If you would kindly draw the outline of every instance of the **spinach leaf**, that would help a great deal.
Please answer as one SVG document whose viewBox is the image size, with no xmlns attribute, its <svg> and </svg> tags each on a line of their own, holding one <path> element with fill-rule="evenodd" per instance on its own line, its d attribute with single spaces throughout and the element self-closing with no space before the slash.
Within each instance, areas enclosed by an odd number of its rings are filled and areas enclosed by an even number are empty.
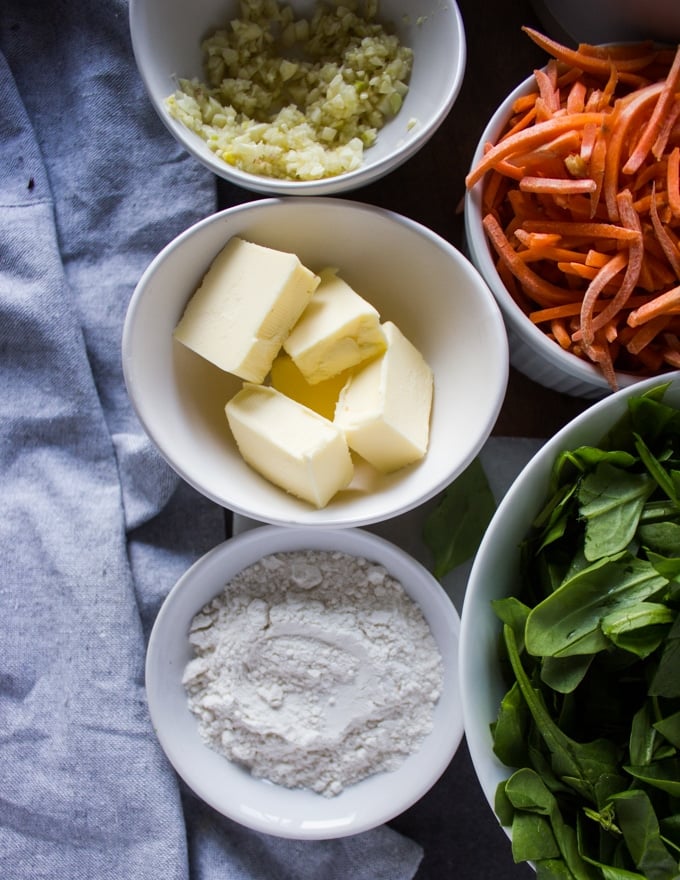
<svg viewBox="0 0 680 880">
<path fill-rule="evenodd" d="M 486 529 L 495 511 L 496 504 L 480 460 L 477 456 L 444 492 L 437 505 L 428 515 L 423 526 L 423 539 L 433 556 L 433 570 L 435 577 L 441 579 L 449 572 L 472 557 L 476 552 Z"/>
<path fill-rule="evenodd" d="M 650 880 L 675 880 L 678 876 L 678 864 L 672 857 L 663 842 L 654 809 L 648 795 L 642 790 L 632 789 L 615 795 L 612 799 L 616 812 L 617 822 L 622 832 L 635 866 Z"/>
<path fill-rule="evenodd" d="M 618 647 L 645 658 L 654 652 L 664 640 L 674 618 L 672 610 L 662 603 L 641 601 L 634 605 L 616 609 L 602 618 L 601 625 L 603 634 Z"/>
<path fill-rule="evenodd" d="M 657 697 L 680 698 L 680 614 L 676 619 L 670 631 L 658 665 L 649 688 L 649 694 Z"/>
<path fill-rule="evenodd" d="M 553 720 L 545 705 L 542 695 L 535 689 L 523 668 L 515 637 L 511 627 L 504 625 L 504 635 L 509 657 L 519 688 L 543 740 L 551 756 L 551 768 L 556 776 L 591 802 L 598 805 L 597 784 L 602 777 L 617 776 L 616 768 L 619 756 L 614 744 L 606 740 L 600 740 L 589 743 L 581 744 L 568 737 Z"/>
<path fill-rule="evenodd" d="M 603 618 L 617 610 L 631 607 L 663 590 L 668 581 L 657 573 L 651 564 L 625 551 L 615 556 L 600 559 L 568 580 L 557 590 L 532 609 L 527 619 L 525 638 L 527 649 L 532 655 L 561 657 L 576 654 L 592 654 L 608 648 L 610 643 L 601 626 Z"/>
<path fill-rule="evenodd" d="M 680 749 L 680 711 L 679 711 L 654 723 L 654 729 L 658 731 L 668 742 L 678 749 Z"/>
<path fill-rule="evenodd" d="M 584 555 L 590 562 L 605 556 L 610 556 L 626 549 L 634 537 L 646 501 L 656 487 L 655 481 L 646 474 L 630 473 L 605 462 L 599 464 L 593 472 L 584 477 L 579 486 L 580 515 L 586 522 Z"/>
</svg>

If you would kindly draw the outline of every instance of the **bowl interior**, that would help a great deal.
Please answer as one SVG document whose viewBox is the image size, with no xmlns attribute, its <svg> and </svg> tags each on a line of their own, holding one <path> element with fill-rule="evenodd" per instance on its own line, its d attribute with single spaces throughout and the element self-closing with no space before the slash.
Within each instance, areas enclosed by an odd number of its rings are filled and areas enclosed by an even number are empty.
<svg viewBox="0 0 680 880">
<path fill-rule="evenodd" d="M 447 115 L 461 87 L 465 67 L 466 47 L 462 19 L 456 3 L 443 4 L 437 0 L 379 0 L 379 19 L 397 33 L 402 43 L 414 49 L 414 60 L 409 92 L 398 115 L 382 129 L 375 145 L 367 151 L 361 168 L 347 174 L 321 181 L 281 181 L 241 172 L 218 160 L 201 139 L 170 117 L 164 105 L 165 98 L 175 90 L 177 78 L 203 77 L 200 42 L 211 31 L 239 15 L 239 4 L 233 0 L 195 0 L 191 5 L 181 0 L 133 0 L 130 4 L 130 26 L 135 59 L 152 102 L 167 128 L 197 158 L 218 174 L 254 191 L 284 193 L 319 194 L 343 191 L 357 187 L 385 173 L 411 156 L 429 137 Z M 298 14 L 309 15 L 316 5 L 308 0 L 293 0 L 291 5 Z"/>
<path fill-rule="evenodd" d="M 123 362 L 127 386 L 140 419 L 165 458 L 190 484 L 217 503 L 257 520 L 278 524 L 359 525 L 386 519 L 413 508 L 441 490 L 468 464 L 489 436 L 502 402 L 507 382 L 507 340 L 499 310 L 475 269 L 459 252 L 428 230 L 402 217 L 358 203 L 316 198 L 261 200 L 211 216 L 179 236 L 149 265 L 133 296 L 126 321 L 123 342 Z M 422 353 L 434 371 L 435 385 L 429 449 L 423 461 L 384 477 L 358 462 L 353 483 L 319 511 L 267 482 L 244 463 L 233 441 L 224 414 L 225 401 L 240 388 L 240 380 L 223 373 L 174 341 L 171 334 L 186 304 L 215 255 L 235 233 L 271 247 L 294 252 L 314 271 L 329 265 L 337 267 L 342 277 L 379 310 L 383 320 L 392 320 Z"/>
<path fill-rule="evenodd" d="M 624 389 L 593 405 L 562 429 L 531 459 L 502 500 L 480 546 L 470 573 L 461 615 L 460 662 L 461 692 L 466 738 L 475 770 L 485 795 L 492 809 L 497 785 L 511 774 L 511 769 L 500 763 L 493 753 L 489 725 L 496 719 L 501 700 L 507 690 L 498 661 L 498 646 L 502 627 L 490 606 L 491 600 L 515 594 L 518 588 L 519 545 L 545 500 L 551 469 L 558 452 L 587 443 L 596 443 L 625 411 L 628 398 L 664 383 L 672 382 L 663 400 L 676 407 L 680 407 L 680 372 L 640 381 L 636 386 Z"/>
<path fill-rule="evenodd" d="M 420 798 L 444 771 L 461 741 L 463 731 L 457 673 L 459 620 L 453 605 L 437 581 L 421 565 L 391 543 L 361 530 L 323 531 L 262 526 L 233 538 L 206 554 L 178 581 L 161 608 L 150 637 L 146 668 L 146 684 L 152 722 L 168 758 L 189 786 L 211 806 L 242 824 L 273 835 L 302 839 L 339 837 L 361 832 L 389 820 Z M 268 553 L 298 549 L 334 549 L 381 562 L 420 606 L 441 652 L 444 666 L 444 691 L 435 709 L 434 728 L 421 747 L 393 772 L 377 774 L 349 787 L 332 799 L 301 789 L 292 790 L 252 777 L 250 773 L 203 745 L 195 718 L 189 711 L 180 676 L 192 653 L 187 634 L 190 621 L 206 602 L 220 592 L 232 576 Z"/>
</svg>

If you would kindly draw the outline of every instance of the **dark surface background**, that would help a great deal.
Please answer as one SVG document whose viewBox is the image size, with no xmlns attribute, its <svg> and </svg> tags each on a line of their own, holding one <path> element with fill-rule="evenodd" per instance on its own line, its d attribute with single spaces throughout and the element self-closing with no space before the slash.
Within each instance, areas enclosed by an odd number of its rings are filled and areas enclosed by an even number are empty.
<svg viewBox="0 0 680 880">
<path fill-rule="evenodd" d="M 521 31 L 522 24 L 542 28 L 528 0 L 458 0 L 467 39 L 467 66 L 463 85 L 453 109 L 434 137 L 416 156 L 382 180 L 342 196 L 394 210 L 428 226 L 456 246 L 463 249 L 463 219 L 460 207 L 464 191 L 464 180 L 481 133 L 497 104 L 512 88 L 548 59 Z M 454 759 L 437 784 L 419 802 L 389 824 L 422 845 L 426 852 L 415 880 L 491 880 L 529 879 L 535 874 L 526 864 L 514 865 L 509 842 L 486 801 L 475 775 L 464 740 Z M 507 395 L 493 434 L 507 436 L 548 437 L 586 407 L 585 401 L 551 392 L 512 370 Z M 260 197 L 219 180 L 218 185 L 220 208 Z"/>
</svg>

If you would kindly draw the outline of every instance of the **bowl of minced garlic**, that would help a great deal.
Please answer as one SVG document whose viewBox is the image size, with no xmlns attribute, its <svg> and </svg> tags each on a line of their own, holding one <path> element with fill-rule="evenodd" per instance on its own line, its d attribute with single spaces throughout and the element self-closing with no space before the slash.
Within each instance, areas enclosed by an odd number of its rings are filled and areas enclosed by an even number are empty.
<svg viewBox="0 0 680 880">
<path fill-rule="evenodd" d="M 154 259 L 136 286 L 126 317 L 122 349 L 125 380 L 133 404 L 151 440 L 174 469 L 198 491 L 224 507 L 257 521 L 280 525 L 357 526 L 387 520 L 426 502 L 450 484 L 484 445 L 502 404 L 508 373 L 507 338 L 498 306 L 478 273 L 458 250 L 427 228 L 393 212 L 339 198 L 287 198 L 259 200 L 219 212 L 183 232 Z"/>
<path fill-rule="evenodd" d="M 406 15 L 404 4 L 390 0 L 347 0 L 341 4 L 274 0 L 194 0 L 131 0 L 130 27 L 135 58 L 153 104 L 164 123 L 185 149 L 219 176 L 251 190 L 285 194 L 330 194 L 368 184 L 404 162 L 425 144 L 447 116 L 459 92 L 465 68 L 466 50 L 462 19 L 456 4 L 411 3 Z"/>
<path fill-rule="evenodd" d="M 174 768 L 194 792 L 226 817 L 262 832 L 295 839 L 321 839 L 352 835 L 384 823 L 409 807 L 431 787 L 447 767 L 463 738 L 457 676 L 458 614 L 442 587 L 421 564 L 386 539 L 360 529 L 285 528 L 265 525 L 240 533 L 201 557 L 176 584 L 161 607 L 150 636 L 146 667 L 146 683 L 151 720 L 160 742 Z"/>
</svg>

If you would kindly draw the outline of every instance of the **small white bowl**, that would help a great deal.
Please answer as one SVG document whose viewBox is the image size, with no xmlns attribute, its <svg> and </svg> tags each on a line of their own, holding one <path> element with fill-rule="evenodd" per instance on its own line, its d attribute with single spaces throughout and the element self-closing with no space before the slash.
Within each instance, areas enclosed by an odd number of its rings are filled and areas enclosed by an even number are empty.
<svg viewBox="0 0 680 880">
<path fill-rule="evenodd" d="M 511 364 L 522 373 L 543 386 L 565 394 L 588 399 L 602 398 L 612 391 L 602 372 L 594 365 L 563 349 L 530 320 L 515 301 L 496 270 L 495 255 L 487 240 L 482 223 L 482 197 L 484 182 L 483 178 L 466 192 L 464 202 L 464 219 L 467 250 L 473 263 L 493 292 L 504 317 L 509 343 Z M 485 143 L 496 143 L 506 125 L 516 99 L 537 89 L 533 74 L 519 84 L 502 102 L 492 116 L 482 134 L 471 163 L 471 168 L 475 168 L 483 155 Z M 623 389 L 639 381 L 639 377 L 617 371 L 618 386 Z"/>
<path fill-rule="evenodd" d="M 203 79 L 200 42 L 210 30 L 224 25 L 239 14 L 239 3 L 227 0 L 130 0 L 130 30 L 135 59 L 153 105 L 170 132 L 184 148 L 217 175 L 239 186 L 256 192 L 303 195 L 317 195 L 343 192 L 363 186 L 383 176 L 410 158 L 429 140 L 447 116 L 460 90 L 465 69 L 466 45 L 462 18 L 456 2 L 435 3 L 430 0 L 380 0 L 379 20 L 391 24 L 403 44 L 413 49 L 414 59 L 409 91 L 399 112 L 379 133 L 376 143 L 364 153 L 364 160 L 358 169 L 338 176 L 315 181 L 278 180 L 241 171 L 220 160 L 199 137 L 170 116 L 164 104 L 166 98 L 175 90 L 177 77 Z M 298 0 L 291 4 L 296 11 L 309 14 L 314 4 Z"/>
<path fill-rule="evenodd" d="M 273 526 L 259 526 L 221 544 L 197 561 L 174 586 L 159 612 L 150 637 L 146 663 L 146 683 L 150 715 L 157 736 L 171 763 L 190 788 L 216 810 L 241 824 L 272 835 L 300 839 L 326 839 L 356 834 L 390 820 L 423 796 L 445 770 L 460 744 L 463 732 L 457 673 L 459 619 L 452 603 L 437 580 L 418 562 L 387 540 L 362 530 L 283 529 Z M 334 550 L 369 559 L 384 566 L 422 610 L 443 658 L 444 688 L 434 711 L 434 727 L 418 751 L 410 755 L 395 771 L 373 774 L 331 798 L 303 789 L 291 789 L 259 779 L 206 746 L 201 739 L 196 719 L 190 712 L 181 679 L 183 670 L 193 653 L 188 639 L 190 621 L 206 602 L 218 594 L 235 574 L 268 554 L 304 549 Z"/>
<path fill-rule="evenodd" d="M 189 484 L 217 503 L 252 519 L 268 523 L 331 526 L 361 525 L 385 520 L 416 507 L 446 487 L 476 455 L 491 432 L 504 398 L 508 375 L 507 339 L 499 309 L 475 268 L 455 248 L 424 227 L 400 215 L 363 204 L 337 199 L 289 197 L 248 203 L 211 216 L 183 232 L 156 257 L 141 278 L 131 300 L 125 324 L 122 351 L 125 381 L 139 418 L 164 457 Z M 314 272 L 328 265 L 337 267 L 342 277 L 379 310 L 383 320 L 392 320 L 420 351 L 433 370 L 435 385 L 429 448 L 423 460 L 384 477 L 360 465 L 350 486 L 319 511 L 270 483 L 245 464 L 235 445 L 224 414 L 224 404 L 241 386 L 241 381 L 218 370 L 173 339 L 173 329 L 213 258 L 234 234 L 264 245 L 295 253 Z"/>
<path fill-rule="evenodd" d="M 461 694 L 466 740 L 478 780 L 492 810 L 497 786 L 511 775 L 512 770 L 499 761 L 493 751 L 490 724 L 496 720 L 501 701 L 507 690 L 499 662 L 498 648 L 502 625 L 491 607 L 492 600 L 516 594 L 520 567 L 520 545 L 546 500 L 550 475 L 555 458 L 561 451 L 599 442 L 625 412 L 628 399 L 666 382 L 672 382 L 663 401 L 680 409 L 680 371 L 653 377 L 621 390 L 592 405 L 563 428 L 546 443 L 524 468 L 501 501 L 480 545 L 469 576 L 462 609 L 459 667 Z"/>
</svg>

